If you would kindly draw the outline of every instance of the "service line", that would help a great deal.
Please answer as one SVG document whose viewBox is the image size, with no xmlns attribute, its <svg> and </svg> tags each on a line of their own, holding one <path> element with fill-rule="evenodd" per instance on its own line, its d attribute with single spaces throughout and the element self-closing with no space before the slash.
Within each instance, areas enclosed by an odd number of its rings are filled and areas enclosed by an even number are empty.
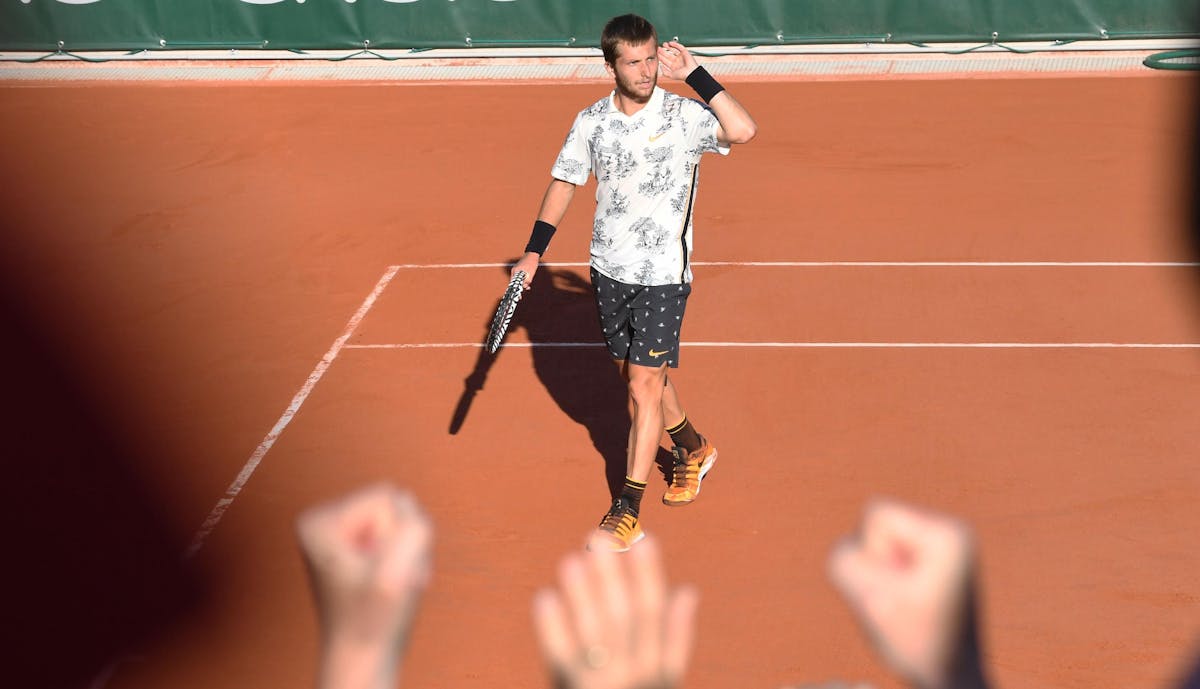
<svg viewBox="0 0 1200 689">
<path fill-rule="evenodd" d="M 734 342 L 685 342 L 680 343 L 683 348 L 862 348 L 935 349 L 977 348 L 990 349 L 1191 349 L 1200 348 L 1200 343 L 1121 343 L 1099 342 L 1050 342 L 1046 343 L 1028 342 L 758 342 L 754 341 Z M 346 345 L 344 349 L 369 350 L 482 348 L 482 343 L 468 342 L 451 343 L 394 343 Z M 504 343 L 501 348 L 558 348 L 603 347 L 603 343 L 583 342 L 536 342 L 532 343 Z"/>
</svg>

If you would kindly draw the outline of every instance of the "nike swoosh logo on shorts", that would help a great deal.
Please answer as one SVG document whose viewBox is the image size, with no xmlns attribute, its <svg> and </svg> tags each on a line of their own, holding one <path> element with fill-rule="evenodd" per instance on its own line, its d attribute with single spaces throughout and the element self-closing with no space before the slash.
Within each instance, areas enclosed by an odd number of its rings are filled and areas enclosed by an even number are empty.
<svg viewBox="0 0 1200 689">
<path fill-rule="evenodd" d="M 657 358 L 669 352 L 671 350 L 660 351 L 662 352 L 657 352 L 651 349 L 648 353 L 652 357 Z"/>
</svg>

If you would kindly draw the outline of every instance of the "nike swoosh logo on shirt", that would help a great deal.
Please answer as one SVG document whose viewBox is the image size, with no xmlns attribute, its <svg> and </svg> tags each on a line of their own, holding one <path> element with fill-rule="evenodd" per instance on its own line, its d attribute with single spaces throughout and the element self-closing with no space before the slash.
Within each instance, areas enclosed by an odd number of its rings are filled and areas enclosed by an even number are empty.
<svg viewBox="0 0 1200 689">
<path fill-rule="evenodd" d="M 655 142 L 665 134 L 665 132 L 663 132 L 656 135 L 652 135 L 648 138 L 650 142 Z"/>
</svg>

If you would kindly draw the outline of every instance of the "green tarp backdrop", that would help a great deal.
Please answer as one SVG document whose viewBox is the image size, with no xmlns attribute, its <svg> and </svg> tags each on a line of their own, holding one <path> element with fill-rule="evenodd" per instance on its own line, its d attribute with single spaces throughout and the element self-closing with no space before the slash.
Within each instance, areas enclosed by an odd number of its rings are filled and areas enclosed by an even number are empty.
<svg viewBox="0 0 1200 689">
<path fill-rule="evenodd" d="M 484 46 L 597 46 L 600 29 L 609 17 L 633 10 L 655 22 L 663 38 L 676 36 L 688 45 L 764 45 L 826 42 L 952 42 L 1196 37 L 1196 0 L 645 0 L 638 2 L 587 0 L 0 0 L 0 51 L 18 51 L 233 48 L 301 49 L 385 49 Z"/>
</svg>

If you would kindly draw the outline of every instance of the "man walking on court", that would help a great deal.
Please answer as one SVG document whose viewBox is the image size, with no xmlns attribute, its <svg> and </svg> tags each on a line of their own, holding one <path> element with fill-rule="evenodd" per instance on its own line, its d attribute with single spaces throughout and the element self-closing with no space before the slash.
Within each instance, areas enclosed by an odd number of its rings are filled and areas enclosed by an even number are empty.
<svg viewBox="0 0 1200 689">
<path fill-rule="evenodd" d="M 674 461 L 671 483 L 662 499 L 673 507 L 693 502 L 718 453 L 713 445 L 696 431 L 686 415 L 666 369 L 678 367 L 680 333 L 686 302 L 691 290 L 692 222 L 700 158 L 705 153 L 728 154 L 730 144 L 750 142 L 757 128 L 747 111 L 676 41 L 658 45 L 656 30 L 645 18 L 631 14 L 611 18 L 601 34 L 606 70 L 614 77 L 615 90 L 577 115 L 554 166 L 524 257 L 512 269 L 526 272 L 526 289 L 576 190 L 592 172 L 598 181 L 591 248 L 590 273 L 604 336 L 611 354 L 627 382 L 633 407 L 624 486 L 588 542 L 588 547 L 625 551 L 645 536 L 639 521 L 641 499 L 665 428 L 672 440 Z M 692 87 L 707 105 L 668 92 L 656 86 L 659 71 Z"/>
</svg>

